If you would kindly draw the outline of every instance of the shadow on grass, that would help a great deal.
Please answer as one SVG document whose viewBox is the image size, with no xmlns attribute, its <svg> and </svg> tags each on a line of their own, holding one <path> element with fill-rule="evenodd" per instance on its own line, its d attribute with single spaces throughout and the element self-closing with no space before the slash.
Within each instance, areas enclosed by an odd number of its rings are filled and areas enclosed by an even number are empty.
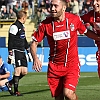
<svg viewBox="0 0 100 100">
<path fill-rule="evenodd" d="M 33 91 L 22 93 L 24 94 L 28 94 L 41 92 L 49 91 L 49 89 L 45 89 L 41 90 Z"/>
<path fill-rule="evenodd" d="M 44 90 L 40 90 L 27 92 L 21 93 L 24 94 L 29 94 L 42 92 L 49 91 L 49 89 L 42 89 Z M 3 97 L 9 97 L 13 95 L 8 94 L 10 95 L 4 95 L 0 96 L 0 98 Z"/>
<path fill-rule="evenodd" d="M 3 97 L 11 97 L 13 95 L 8 94 L 10 95 L 4 95 L 0 96 L 0 98 Z"/>
</svg>

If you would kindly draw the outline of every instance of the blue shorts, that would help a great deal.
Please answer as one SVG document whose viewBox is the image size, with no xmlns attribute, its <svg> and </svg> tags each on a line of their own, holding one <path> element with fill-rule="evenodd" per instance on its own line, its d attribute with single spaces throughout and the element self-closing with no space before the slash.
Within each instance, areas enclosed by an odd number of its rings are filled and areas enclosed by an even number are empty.
<svg viewBox="0 0 100 100">
<path fill-rule="evenodd" d="M 8 91 L 8 89 L 5 85 L 5 87 L 0 87 L 0 92 L 4 91 Z"/>
</svg>

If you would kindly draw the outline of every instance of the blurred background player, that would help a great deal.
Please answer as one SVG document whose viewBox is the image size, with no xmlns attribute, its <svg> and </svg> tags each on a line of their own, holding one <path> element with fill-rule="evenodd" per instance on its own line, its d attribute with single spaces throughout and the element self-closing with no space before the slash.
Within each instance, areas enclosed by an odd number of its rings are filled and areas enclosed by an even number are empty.
<svg viewBox="0 0 100 100">
<path fill-rule="evenodd" d="M 12 88 L 9 84 L 8 86 L 8 82 L 12 80 L 12 70 L 8 63 L 5 63 L 0 55 L 0 91 L 9 91 L 11 95 L 13 95 Z"/>
<path fill-rule="evenodd" d="M 88 13 L 83 15 L 82 17 L 81 15 L 81 18 L 84 22 L 85 23 L 87 28 L 89 28 L 89 24 L 91 28 L 91 25 L 93 27 L 92 31 L 94 31 L 96 35 L 97 34 L 99 37 L 100 35 L 100 0 L 93 0 L 92 4 L 93 2 L 93 7 L 94 9 L 89 12 Z M 98 48 L 98 51 L 96 52 L 96 56 L 98 64 L 98 74 L 100 79 L 100 42 L 99 41 L 95 41 L 96 44 Z"/>
</svg>

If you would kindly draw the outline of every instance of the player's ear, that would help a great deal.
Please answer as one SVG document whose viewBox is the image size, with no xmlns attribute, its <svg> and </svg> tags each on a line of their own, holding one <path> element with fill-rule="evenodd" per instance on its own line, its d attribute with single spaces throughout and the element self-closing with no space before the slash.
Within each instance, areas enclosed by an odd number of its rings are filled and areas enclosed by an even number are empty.
<svg viewBox="0 0 100 100">
<path fill-rule="evenodd" d="M 64 12 L 66 10 L 66 6 L 64 4 L 63 9 Z"/>
</svg>

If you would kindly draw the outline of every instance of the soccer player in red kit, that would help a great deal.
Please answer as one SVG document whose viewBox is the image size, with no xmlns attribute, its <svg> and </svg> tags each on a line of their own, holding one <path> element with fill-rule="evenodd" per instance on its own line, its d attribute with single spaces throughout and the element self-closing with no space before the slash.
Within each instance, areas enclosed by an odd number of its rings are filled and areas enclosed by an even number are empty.
<svg viewBox="0 0 100 100">
<path fill-rule="evenodd" d="M 46 35 L 47 37 L 48 43 L 50 47 L 49 61 L 48 66 L 47 79 L 48 77 L 48 83 L 51 91 L 52 97 L 55 97 L 55 100 L 64 100 L 64 98 L 67 100 L 78 100 L 78 97 L 77 97 L 75 92 L 78 81 L 80 74 L 80 67 L 78 54 L 77 39 L 77 32 L 79 32 L 81 34 L 85 34 L 89 37 L 96 40 L 100 41 L 100 37 L 99 37 L 91 31 L 88 31 L 84 25 L 83 25 L 79 16 L 66 12 L 65 11 L 67 6 L 66 0 L 51 0 L 50 7 L 50 9 L 51 17 L 46 18 L 45 20 L 41 22 L 38 28 L 34 33 L 32 36 L 32 38 L 33 40 L 31 45 L 30 46 L 32 56 L 34 61 L 33 68 L 34 70 L 38 72 L 40 71 L 42 67 L 42 63 L 41 62 L 38 58 L 36 52 L 37 52 L 37 48 L 38 42 L 41 42 Z"/>
<path fill-rule="evenodd" d="M 98 36 L 100 36 L 100 0 L 93 0 L 93 7 L 95 8 L 86 14 L 85 15 L 81 16 L 81 19 L 84 21 L 84 23 L 86 23 L 88 25 L 90 24 L 93 27 L 93 30 L 95 32 L 95 34 L 97 34 Z M 95 41 L 96 44 L 97 44 L 98 50 L 96 53 L 97 62 L 98 62 L 98 74 L 100 79 L 100 42 L 99 41 Z M 89 26 L 88 26 L 89 27 Z"/>
</svg>

